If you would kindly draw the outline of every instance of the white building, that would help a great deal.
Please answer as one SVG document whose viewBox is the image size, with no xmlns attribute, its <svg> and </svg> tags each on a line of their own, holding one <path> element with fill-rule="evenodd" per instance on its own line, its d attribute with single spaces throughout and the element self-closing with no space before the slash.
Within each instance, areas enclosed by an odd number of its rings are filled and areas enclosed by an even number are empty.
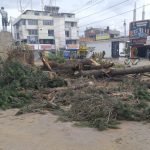
<svg viewBox="0 0 150 150">
<path fill-rule="evenodd" d="M 128 37 L 122 37 L 124 38 L 119 37 L 119 38 L 110 39 L 106 40 L 92 41 L 86 42 L 86 46 L 88 47 L 89 51 L 88 56 L 86 57 L 90 57 L 93 53 L 93 52 L 98 53 L 105 51 L 105 58 L 119 58 L 120 53 L 123 52 L 129 39 Z"/>
<path fill-rule="evenodd" d="M 14 28 L 14 37 L 16 41 L 21 42 L 28 43 L 26 44 L 30 45 L 33 50 L 66 50 L 64 49 L 74 50 L 79 48 L 79 40 L 78 25 L 78 21 L 75 17 L 75 14 L 67 13 L 59 13 L 59 7 L 53 7 L 45 6 L 45 7 L 44 11 L 27 10 L 23 13 L 15 20 L 13 24 Z"/>
</svg>

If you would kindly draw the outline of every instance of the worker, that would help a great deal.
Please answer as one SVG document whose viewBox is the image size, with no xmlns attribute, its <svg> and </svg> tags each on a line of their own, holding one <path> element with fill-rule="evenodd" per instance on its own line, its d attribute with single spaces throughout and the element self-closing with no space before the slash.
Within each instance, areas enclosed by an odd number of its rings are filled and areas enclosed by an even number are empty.
<svg viewBox="0 0 150 150">
<path fill-rule="evenodd" d="M 4 7 L 1 7 L 0 12 L 2 17 L 2 21 L 3 31 L 7 31 L 8 19 L 8 14 L 4 9 Z"/>
<path fill-rule="evenodd" d="M 106 53 L 105 52 L 104 50 L 102 53 L 102 58 L 104 59 Z"/>
<path fill-rule="evenodd" d="M 96 60 L 96 56 L 94 52 L 93 51 L 92 58 L 94 60 Z"/>
</svg>

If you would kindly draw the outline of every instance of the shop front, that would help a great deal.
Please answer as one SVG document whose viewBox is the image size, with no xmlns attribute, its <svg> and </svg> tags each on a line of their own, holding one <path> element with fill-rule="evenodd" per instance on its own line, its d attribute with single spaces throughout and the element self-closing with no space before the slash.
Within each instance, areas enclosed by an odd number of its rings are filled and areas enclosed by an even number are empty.
<svg viewBox="0 0 150 150">
<path fill-rule="evenodd" d="M 130 32 L 129 37 L 130 37 L 131 53 L 131 57 L 136 57 L 147 58 L 150 51 L 150 44 L 149 40 L 150 32 L 150 20 L 145 20 L 143 21 L 138 21 L 130 23 Z"/>
</svg>

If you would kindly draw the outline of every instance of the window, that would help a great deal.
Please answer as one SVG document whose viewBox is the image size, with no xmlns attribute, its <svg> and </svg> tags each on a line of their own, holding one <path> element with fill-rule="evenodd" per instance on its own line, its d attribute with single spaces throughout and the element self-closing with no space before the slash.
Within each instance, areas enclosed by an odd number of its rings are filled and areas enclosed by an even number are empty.
<svg viewBox="0 0 150 150">
<path fill-rule="evenodd" d="M 77 44 L 77 40 L 66 40 L 66 44 Z"/>
<path fill-rule="evenodd" d="M 17 39 L 20 39 L 20 35 L 21 34 L 17 33 Z"/>
<path fill-rule="evenodd" d="M 69 37 L 69 31 L 65 31 L 65 36 L 68 37 Z"/>
<path fill-rule="evenodd" d="M 54 25 L 54 24 L 53 20 L 43 20 L 43 25 L 52 25 L 50 26 Z"/>
<path fill-rule="evenodd" d="M 53 39 L 40 39 L 39 42 L 41 44 L 55 44 L 55 40 Z"/>
<path fill-rule="evenodd" d="M 54 30 L 48 30 L 48 36 L 54 36 Z"/>
<path fill-rule="evenodd" d="M 65 27 L 67 28 L 71 27 L 71 26 L 70 22 L 65 22 Z"/>
<path fill-rule="evenodd" d="M 38 30 L 36 29 L 29 29 L 28 32 L 29 35 L 38 35 Z"/>
<path fill-rule="evenodd" d="M 76 25 L 76 23 L 75 22 L 71 22 L 71 27 L 75 27 Z"/>
<path fill-rule="evenodd" d="M 77 27 L 77 22 L 65 22 L 65 27 L 68 28 L 73 27 Z"/>
<path fill-rule="evenodd" d="M 39 16 L 40 14 L 37 10 L 36 12 L 35 10 L 34 15 Z"/>
<path fill-rule="evenodd" d="M 28 25 L 38 25 L 38 20 L 34 19 L 29 19 L 28 21 Z"/>
<path fill-rule="evenodd" d="M 70 18 L 73 16 L 69 15 L 67 16 Z"/>
<path fill-rule="evenodd" d="M 19 21 L 19 25 L 26 25 L 26 21 L 27 20 L 23 19 Z"/>
<path fill-rule="evenodd" d="M 45 16 L 48 16 L 49 15 L 48 12 L 43 12 L 44 17 Z"/>
<path fill-rule="evenodd" d="M 38 44 L 38 36 L 28 36 L 27 39 L 27 43 L 30 44 Z"/>
</svg>

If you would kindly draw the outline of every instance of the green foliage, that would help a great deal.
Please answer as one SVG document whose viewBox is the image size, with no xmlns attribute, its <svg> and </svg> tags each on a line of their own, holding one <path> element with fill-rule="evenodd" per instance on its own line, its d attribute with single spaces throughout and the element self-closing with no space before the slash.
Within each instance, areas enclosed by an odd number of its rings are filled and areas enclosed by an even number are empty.
<svg viewBox="0 0 150 150">
<path fill-rule="evenodd" d="M 18 61 L 16 61 L 12 60 L 14 61 L 1 62 L 0 69 L 0 108 L 4 109 L 11 108 L 19 108 L 31 103 L 32 101 L 32 94 L 27 91 L 27 89 L 34 89 L 32 90 L 38 89 L 38 90 L 42 88 L 51 87 L 49 88 L 60 87 L 66 85 L 66 82 L 62 79 L 61 78 L 49 79 L 40 69 L 26 65 L 23 64 Z"/>
<path fill-rule="evenodd" d="M 109 128 L 114 128 L 114 119 L 115 117 L 113 113 L 112 114 L 113 108 L 112 110 L 114 103 L 115 105 L 115 100 L 108 97 L 107 94 L 107 89 L 99 88 L 98 89 L 94 88 L 87 88 L 81 91 L 73 91 L 73 93 L 68 91 L 62 92 L 62 94 L 57 95 L 56 100 L 58 103 L 63 102 L 61 103 L 65 105 L 67 104 L 66 100 L 70 100 L 68 102 L 70 101 L 71 107 L 65 114 L 65 118 L 68 117 L 68 120 L 81 122 L 80 123 L 80 127 L 81 125 L 86 126 L 97 128 L 99 130 L 103 130 Z M 62 97 L 60 96 L 62 95 L 64 95 L 64 97 Z M 60 98 L 61 97 L 61 100 L 60 102 Z"/>
<path fill-rule="evenodd" d="M 58 77 L 53 79 L 48 79 L 46 86 L 50 88 L 60 87 L 65 86 L 67 86 L 67 82 L 62 78 Z"/>
<path fill-rule="evenodd" d="M 15 87 L 13 88 L 18 88 L 33 89 L 38 89 L 46 87 L 52 87 L 50 88 L 62 86 L 66 83 L 65 82 L 64 80 L 60 78 L 50 79 L 39 69 L 34 67 L 32 67 L 28 65 L 21 64 L 20 62 L 16 61 L 11 61 L 3 64 L 2 68 L 0 70 L 0 86 L 1 88 L 7 85 L 10 85 Z"/>
<path fill-rule="evenodd" d="M 135 96 L 136 100 L 137 99 L 143 100 L 150 101 L 150 94 L 147 88 L 143 86 L 139 85 L 136 85 L 133 92 Z"/>
<path fill-rule="evenodd" d="M 125 55 L 126 53 L 129 57 L 130 55 L 130 47 L 128 47 L 124 48 Z"/>
<path fill-rule="evenodd" d="M 52 61 L 54 61 L 58 63 L 64 63 L 65 61 L 65 60 L 61 53 L 53 54 L 54 53 L 49 53 L 48 59 Z"/>
<path fill-rule="evenodd" d="M 118 87 L 114 88 L 113 87 L 109 88 L 104 87 L 102 88 L 93 88 L 95 87 L 87 88 L 83 89 L 82 91 L 78 90 L 74 91 L 64 91 L 60 93 L 56 96 L 55 103 L 66 106 L 66 105 L 71 106 L 70 109 L 65 110 L 66 113 L 63 112 L 63 116 L 62 117 L 64 116 L 65 120 L 72 121 L 77 121 L 76 125 L 81 126 L 88 126 L 93 128 L 97 128 L 99 130 L 104 130 L 108 128 L 118 128 L 118 121 L 122 120 L 141 121 L 150 120 L 149 92 L 147 88 L 139 85 L 141 84 L 135 80 L 131 81 L 125 81 L 121 83 Z M 124 92 L 130 93 L 127 95 L 125 99 L 122 97 L 116 96 L 112 96 L 111 93 L 115 93 Z"/>
<path fill-rule="evenodd" d="M 13 87 L 7 86 L 1 89 L 0 90 L 0 108 L 4 109 L 13 108 L 19 108 L 31 103 L 32 94 L 27 92 L 26 93 L 19 91 Z"/>
</svg>

